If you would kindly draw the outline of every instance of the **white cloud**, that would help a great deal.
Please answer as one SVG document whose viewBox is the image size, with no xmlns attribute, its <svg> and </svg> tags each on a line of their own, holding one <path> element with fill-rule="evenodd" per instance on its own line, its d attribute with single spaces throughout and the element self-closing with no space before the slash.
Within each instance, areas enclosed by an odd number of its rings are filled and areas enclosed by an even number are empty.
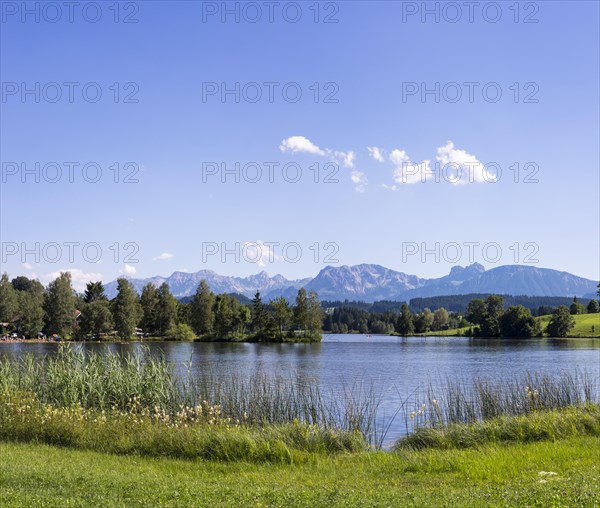
<svg viewBox="0 0 600 508">
<path fill-rule="evenodd" d="M 344 166 L 344 167 L 349 168 L 354 168 L 354 163 L 356 156 L 355 152 L 351 151 L 347 151 L 349 152 L 334 152 L 334 156 L 338 159 L 341 159 Z"/>
<path fill-rule="evenodd" d="M 283 140 L 279 147 L 282 152 L 287 152 L 296 153 L 301 152 L 315 154 L 320 156 L 327 157 L 340 163 L 346 168 L 355 169 L 356 152 L 352 151 L 339 151 L 328 148 L 323 149 L 314 144 L 307 138 L 303 136 L 293 136 Z M 360 192 L 364 192 L 365 187 L 363 183 Z M 353 171 L 352 181 L 356 178 Z M 366 185 L 366 177 L 364 181 Z"/>
<path fill-rule="evenodd" d="M 29 263 L 26 262 L 22 264 L 23 268 L 27 269 L 28 270 L 32 270 L 33 268 L 33 266 Z"/>
<path fill-rule="evenodd" d="M 390 154 L 390 160 L 395 167 L 393 174 L 393 178 L 396 183 L 403 184 L 414 184 L 423 182 L 432 173 L 429 165 L 430 161 L 425 160 L 420 163 L 413 163 L 405 150 L 394 149 Z M 386 186 L 390 190 L 397 190 L 397 186 Z"/>
<path fill-rule="evenodd" d="M 101 281 L 103 278 L 102 273 L 84 272 L 80 269 L 65 269 L 47 273 L 43 278 L 46 283 L 53 281 L 59 276 L 61 272 L 69 272 L 71 275 L 73 288 L 77 291 L 81 291 L 85 290 L 86 284 L 89 282 Z"/>
<path fill-rule="evenodd" d="M 128 264 L 125 264 L 123 270 L 120 270 L 120 273 L 127 275 L 134 275 L 137 273 L 137 269 L 134 267 Z"/>
<path fill-rule="evenodd" d="M 267 263 L 271 263 L 282 258 L 275 253 L 275 245 L 270 244 L 266 244 L 261 240 L 257 240 L 255 241 L 247 241 L 243 243 L 242 250 L 242 257 L 244 261 L 257 264 L 260 267 L 265 267 Z"/>
<path fill-rule="evenodd" d="M 353 170 L 351 176 L 352 181 L 355 185 L 355 190 L 360 193 L 365 193 L 368 182 L 366 175 L 362 172 L 357 170 Z"/>
<path fill-rule="evenodd" d="M 473 155 L 462 149 L 457 149 L 452 141 L 448 141 L 446 145 L 437 148 L 436 162 L 434 170 L 430 165 L 430 161 L 412 162 L 405 150 L 395 149 L 390 152 L 388 158 L 394 167 L 393 175 L 394 185 L 382 185 L 389 190 L 399 190 L 398 184 L 411 184 L 422 183 L 432 180 L 439 182 L 443 181 L 455 185 L 468 183 L 495 182 L 498 178 L 494 170 L 490 171 Z M 280 151 L 295 153 L 301 152 L 319 155 L 337 161 L 345 167 L 352 169 L 351 178 L 358 192 L 365 192 L 368 181 L 365 173 L 356 169 L 356 153 L 352 151 L 339 151 L 328 148 L 321 148 L 303 136 L 293 136 L 283 140 L 280 146 Z M 384 149 L 374 146 L 367 147 L 370 157 L 379 162 L 385 162 L 386 158 Z"/>
<path fill-rule="evenodd" d="M 454 184 L 493 182 L 497 181 L 497 175 L 487 170 L 485 166 L 473 155 L 461 149 L 456 149 L 452 141 L 448 141 L 446 145 L 438 147 L 436 158 L 440 165 L 441 178 Z"/>
<path fill-rule="evenodd" d="M 404 163 L 410 161 L 410 159 L 405 150 L 394 149 L 390 154 L 390 159 L 392 163 L 396 166 L 400 166 Z"/>
<path fill-rule="evenodd" d="M 292 136 L 282 141 L 279 148 L 283 152 L 289 152 L 293 153 L 302 152 L 310 153 L 318 155 L 325 156 L 326 152 L 314 144 L 307 138 L 303 136 Z"/>
<path fill-rule="evenodd" d="M 383 150 L 377 147 L 367 147 L 368 150 L 371 157 L 377 161 L 382 163 L 386 160 L 383 154 Z"/>
<path fill-rule="evenodd" d="M 161 254 L 160 255 L 153 258 L 153 260 L 169 260 L 174 258 L 174 254 L 166 252 Z"/>
</svg>

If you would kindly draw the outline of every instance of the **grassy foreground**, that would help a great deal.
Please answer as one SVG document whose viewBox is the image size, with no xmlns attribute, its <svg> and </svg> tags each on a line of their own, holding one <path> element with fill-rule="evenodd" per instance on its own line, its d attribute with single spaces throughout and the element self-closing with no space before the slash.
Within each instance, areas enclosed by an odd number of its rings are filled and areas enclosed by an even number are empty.
<svg viewBox="0 0 600 508">
<path fill-rule="evenodd" d="M 599 437 L 577 437 L 554 442 L 547 441 L 516 445 L 498 445 L 466 450 L 403 450 L 397 453 L 374 452 L 330 457 L 316 457 L 312 463 L 295 465 L 273 464 L 224 463 L 130 456 L 120 456 L 31 444 L 0 444 L 0 489 L 3 507 L 128 506 L 356 506 L 598 506 L 600 502 L 600 465 L 598 461 Z"/>
</svg>

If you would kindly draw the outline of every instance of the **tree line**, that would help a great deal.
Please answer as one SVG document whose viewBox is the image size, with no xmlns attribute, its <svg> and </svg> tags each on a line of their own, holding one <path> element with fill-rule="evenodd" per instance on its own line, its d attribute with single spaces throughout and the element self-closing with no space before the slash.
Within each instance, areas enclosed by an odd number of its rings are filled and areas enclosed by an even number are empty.
<svg viewBox="0 0 600 508">
<path fill-rule="evenodd" d="M 552 314 L 548 324 L 544 330 L 539 320 L 535 319 L 535 312 L 522 305 L 506 305 L 504 298 L 497 295 L 490 295 L 485 298 L 473 298 L 468 304 L 465 313 L 451 312 L 441 307 L 432 312 L 428 307 L 418 312 L 413 312 L 407 303 L 401 304 L 399 312 L 388 311 L 382 312 L 371 312 L 372 305 L 359 302 L 347 302 L 348 306 L 328 308 L 324 322 L 324 329 L 333 333 L 398 334 L 404 336 L 462 328 L 466 329 L 463 335 L 478 337 L 517 337 L 524 338 L 536 336 L 542 336 L 544 332 L 552 337 L 566 337 L 575 325 L 573 315 L 600 312 L 600 303 L 594 299 L 589 300 L 587 306 L 580 303 L 575 296 L 570 306 L 544 307 L 544 315 Z M 339 302 L 328 302 L 324 305 L 334 304 Z"/>
<path fill-rule="evenodd" d="M 480 298 L 471 299 L 467 307 L 466 315 L 460 318 L 459 326 L 453 328 L 467 328 L 465 335 L 477 337 L 515 337 L 519 338 L 540 337 L 545 333 L 552 337 L 566 337 L 575 325 L 573 315 L 600 312 L 600 303 L 594 299 L 590 300 L 587 307 L 577 301 L 576 296 L 569 307 L 562 305 L 555 308 L 549 308 L 551 317 L 547 326 L 543 329 L 540 321 L 536 319 L 530 310 L 522 305 L 513 305 L 506 307 L 503 298 L 497 295 L 491 295 L 484 299 Z M 423 332 L 423 323 L 428 322 L 434 323 L 436 314 L 445 309 L 437 309 L 433 314 L 426 308 L 422 313 L 412 313 L 407 305 L 403 305 L 397 324 L 396 331 L 401 335 L 409 335 Z M 430 329 L 435 332 L 435 325 Z"/>
<path fill-rule="evenodd" d="M 114 336 L 126 341 L 138 335 L 180 340 L 193 340 L 197 338 L 208 340 L 307 341 L 319 341 L 321 337 L 323 314 L 316 292 L 299 289 L 294 306 L 289 304 L 283 297 L 265 304 L 258 291 L 249 305 L 242 304 L 234 296 L 226 294 L 215 295 L 203 279 L 189 303 L 180 302 L 171 294 L 168 284 L 164 283 L 157 288 L 151 284 L 146 285 L 139 296 L 126 278 L 117 279 L 117 296 L 111 300 L 107 298 L 102 282 L 89 282 L 81 295 L 74 291 L 70 272 L 63 272 L 45 288 L 39 281 L 20 276 L 10 280 L 6 273 L 0 277 L 0 322 L 4 331 L 12 331 L 25 338 L 36 338 L 42 333 L 68 339 L 96 339 Z"/>
<path fill-rule="evenodd" d="M 440 331 L 467 325 L 466 321 L 458 313 L 450 313 L 441 307 L 434 312 L 426 309 L 421 313 L 413 314 L 407 305 L 398 303 L 399 311 L 390 311 L 378 312 L 366 310 L 356 305 L 345 307 L 329 308 L 324 321 L 324 329 L 333 333 L 345 333 L 386 334 L 399 333 L 405 335 L 413 333 L 425 333 L 431 331 Z M 404 322 L 410 320 L 410 327 L 405 327 Z"/>
<path fill-rule="evenodd" d="M 491 295 L 488 293 L 474 293 L 462 295 L 443 295 L 431 297 L 420 297 L 412 298 L 409 303 L 409 307 L 411 311 L 416 313 L 421 312 L 426 308 L 433 310 L 443 307 L 450 312 L 465 314 L 470 301 L 476 299 L 484 299 Z M 537 316 L 551 314 L 559 305 L 569 306 L 571 302 L 571 297 L 528 296 L 522 295 L 518 296 L 506 295 L 498 295 L 503 298 L 505 306 L 514 306 L 521 305 L 531 310 L 532 315 Z M 591 302 L 596 300 L 588 298 L 583 298 L 580 302 L 586 306 Z"/>
<path fill-rule="evenodd" d="M 575 297 L 569 306 L 547 307 L 545 314 L 553 314 L 545 330 L 529 309 L 520 304 L 507 306 L 503 297 L 496 295 L 470 299 L 465 313 L 451 312 L 441 307 L 432 312 L 428 307 L 416 313 L 405 303 L 382 301 L 380 305 L 357 302 L 319 302 L 317 293 L 300 288 L 294 306 L 282 297 L 264 304 L 259 291 L 247 305 L 231 294 L 213 294 L 205 280 L 200 282 L 194 295 L 185 302 L 179 301 L 172 295 L 167 282 L 157 287 L 148 283 L 139 296 L 129 281 L 124 278 L 117 279 L 117 296 L 109 302 L 101 282 L 89 282 L 81 295 L 73 291 L 70 272 L 63 272 L 45 288 L 39 281 L 22 276 L 10 280 L 6 273 L 0 277 L 0 325 L 4 331 L 14 331 L 20 336 L 35 338 L 41 333 L 76 339 L 98 338 L 111 335 L 127 340 L 137 335 L 180 340 L 203 340 L 319 341 L 323 329 L 333 333 L 397 334 L 408 335 L 462 328 L 466 329 L 465 335 L 487 337 L 524 337 L 541 336 L 544 331 L 550 336 L 565 337 L 574 326 L 573 315 L 600 312 L 599 302 L 592 298 L 585 306 Z"/>
</svg>

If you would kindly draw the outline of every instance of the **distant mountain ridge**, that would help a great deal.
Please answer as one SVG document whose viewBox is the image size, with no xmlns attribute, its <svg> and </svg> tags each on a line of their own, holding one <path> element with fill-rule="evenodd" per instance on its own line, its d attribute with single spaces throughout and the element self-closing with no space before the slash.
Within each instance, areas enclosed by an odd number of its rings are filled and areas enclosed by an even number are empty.
<svg viewBox="0 0 600 508">
<path fill-rule="evenodd" d="M 531 296 L 594 297 L 598 282 L 576 276 L 567 272 L 521 265 L 505 265 L 486 270 L 481 264 L 475 263 L 465 267 L 454 266 L 448 275 L 438 278 L 428 279 L 392 270 L 376 264 L 345 265 L 337 267 L 326 266 L 313 278 L 290 280 L 278 274 L 272 277 L 264 271 L 248 277 L 222 276 L 211 270 L 202 270 L 193 273 L 175 272 L 167 278 L 159 276 L 143 279 L 129 279 L 138 293 L 148 283 L 158 286 L 166 281 L 175 297 L 180 298 L 193 295 L 200 281 L 204 279 L 215 293 L 236 293 L 251 298 L 258 289 L 266 301 L 282 296 L 290 300 L 294 299 L 299 288 L 303 287 L 317 292 L 321 300 L 358 300 L 373 302 L 382 300 L 407 301 L 412 298 L 475 293 L 488 293 Z M 114 281 L 106 284 L 106 292 L 110 299 L 116 295 L 117 285 Z"/>
</svg>

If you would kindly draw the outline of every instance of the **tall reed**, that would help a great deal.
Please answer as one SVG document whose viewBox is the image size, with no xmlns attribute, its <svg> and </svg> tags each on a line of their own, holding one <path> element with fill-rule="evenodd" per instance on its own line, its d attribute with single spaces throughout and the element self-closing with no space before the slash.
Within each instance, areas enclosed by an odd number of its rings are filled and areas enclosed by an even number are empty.
<svg viewBox="0 0 600 508">
<path fill-rule="evenodd" d="M 267 375 L 263 373 L 248 375 L 236 374 L 224 376 L 214 372 L 206 372 L 198 377 L 193 376 L 190 368 L 183 376 L 176 375 L 173 368 L 161 357 L 152 356 L 147 349 L 136 355 L 102 354 L 61 346 L 56 354 L 38 358 L 28 355 L 18 358 L 3 358 L 0 362 L 0 395 L 21 392 L 34 394 L 38 403 L 61 407 L 72 407 L 78 405 L 85 409 L 129 411 L 133 398 L 141 408 L 157 408 L 173 416 L 184 407 L 193 407 L 203 404 L 218 406 L 223 417 L 247 425 L 258 426 L 303 423 L 330 430 L 337 429 L 350 432 L 358 431 L 372 444 L 379 445 L 383 437 L 377 426 L 376 416 L 381 398 L 373 386 L 365 387 L 361 384 L 343 386 L 341 391 L 325 393 L 314 381 L 300 376 Z"/>
<path fill-rule="evenodd" d="M 468 381 L 452 379 L 448 377 L 435 383 L 430 382 L 423 395 L 417 395 L 414 399 L 413 411 L 407 414 L 407 420 L 411 420 L 412 427 L 428 427 L 437 428 L 454 424 L 468 424 L 504 416 L 513 416 L 526 415 L 539 411 L 560 409 L 572 406 L 579 406 L 600 401 L 600 386 L 597 378 L 584 371 L 575 370 L 558 372 L 552 375 L 548 374 L 527 372 L 513 379 L 493 380 L 478 378 Z"/>
</svg>

